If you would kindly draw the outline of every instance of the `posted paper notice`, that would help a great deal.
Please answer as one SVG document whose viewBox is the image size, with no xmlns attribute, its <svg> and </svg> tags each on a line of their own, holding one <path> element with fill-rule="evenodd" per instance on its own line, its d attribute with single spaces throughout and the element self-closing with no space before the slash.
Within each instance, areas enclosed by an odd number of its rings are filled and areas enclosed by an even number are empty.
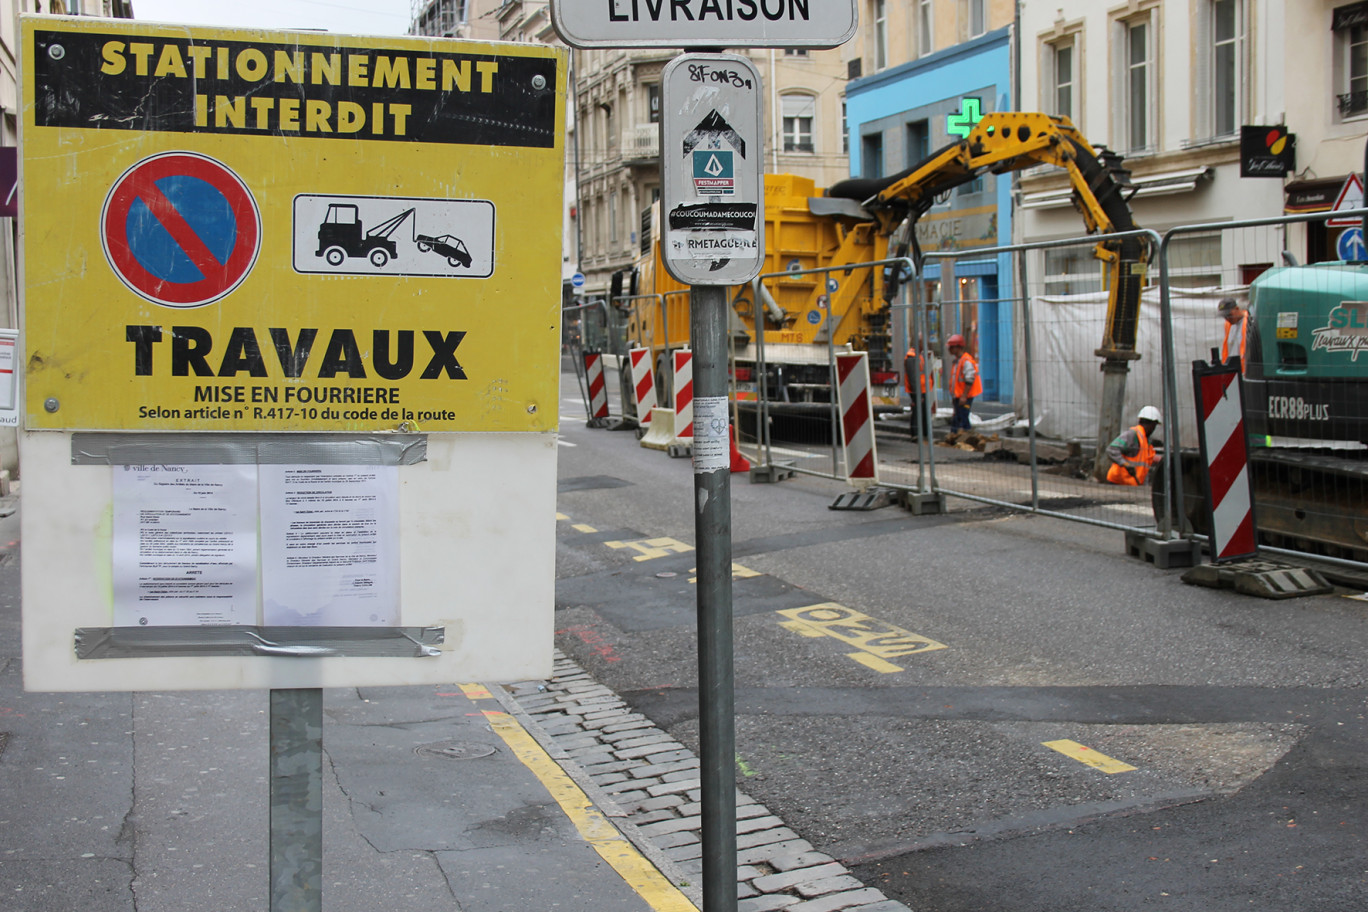
<svg viewBox="0 0 1368 912">
<path fill-rule="evenodd" d="M 186 626 L 249 625 L 257 623 L 257 546 L 256 465 L 122 465 L 113 467 L 113 562 L 114 622 L 116 626 Z"/>
<path fill-rule="evenodd" d="M 398 469 L 392 466 L 300 465 L 263 465 L 259 467 L 261 524 L 263 623 L 269 626 L 391 626 L 399 624 L 399 565 Z"/>
</svg>

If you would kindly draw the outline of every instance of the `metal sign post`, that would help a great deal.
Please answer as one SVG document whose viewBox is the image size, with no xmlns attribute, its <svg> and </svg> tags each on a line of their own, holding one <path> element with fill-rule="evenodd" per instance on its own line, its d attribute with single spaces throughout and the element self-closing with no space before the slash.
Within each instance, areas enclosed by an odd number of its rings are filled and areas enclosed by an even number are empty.
<svg viewBox="0 0 1368 912">
<path fill-rule="evenodd" d="M 698 582 L 697 592 L 703 864 L 703 906 L 711 912 L 731 912 L 737 908 L 734 693 L 731 567 L 730 459 L 726 329 L 729 286 L 749 282 L 759 274 L 764 254 L 764 231 L 761 108 L 762 88 L 758 73 L 747 59 L 731 55 L 698 53 L 679 56 L 663 72 L 662 171 L 664 222 L 662 245 L 665 267 L 679 281 L 690 284 L 694 395 L 693 454 Z"/>
</svg>

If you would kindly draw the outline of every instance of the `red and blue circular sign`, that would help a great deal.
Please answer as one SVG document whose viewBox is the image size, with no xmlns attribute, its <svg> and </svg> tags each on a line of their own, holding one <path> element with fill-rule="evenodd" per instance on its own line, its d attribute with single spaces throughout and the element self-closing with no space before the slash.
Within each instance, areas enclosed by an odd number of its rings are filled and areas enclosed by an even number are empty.
<svg viewBox="0 0 1368 912">
<path fill-rule="evenodd" d="M 129 169 L 115 182 L 105 202 L 101 220 L 102 241 L 107 258 L 121 281 L 135 293 L 156 303 L 175 308 L 194 308 L 214 302 L 234 290 L 250 273 L 260 250 L 261 226 L 259 209 L 245 183 L 222 163 L 192 152 L 169 152 L 144 159 Z"/>
</svg>

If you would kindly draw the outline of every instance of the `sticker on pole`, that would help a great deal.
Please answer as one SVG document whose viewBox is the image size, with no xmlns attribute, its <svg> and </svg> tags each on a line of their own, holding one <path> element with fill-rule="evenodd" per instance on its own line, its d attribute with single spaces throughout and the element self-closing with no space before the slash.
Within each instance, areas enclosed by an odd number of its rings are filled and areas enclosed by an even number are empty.
<svg viewBox="0 0 1368 912">
<path fill-rule="evenodd" d="M 151 302 L 174 308 L 195 308 L 217 301 L 235 289 L 251 272 L 260 250 L 261 222 L 258 206 L 244 182 L 221 162 L 193 152 L 170 152 L 146 158 L 124 172 L 112 185 L 101 212 L 101 240 L 108 262 L 125 286 Z"/>
</svg>

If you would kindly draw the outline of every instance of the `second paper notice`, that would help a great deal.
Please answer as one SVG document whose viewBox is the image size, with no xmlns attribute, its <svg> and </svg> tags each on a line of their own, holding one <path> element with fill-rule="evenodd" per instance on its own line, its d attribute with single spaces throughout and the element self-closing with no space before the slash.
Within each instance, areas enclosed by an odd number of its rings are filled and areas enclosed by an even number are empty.
<svg viewBox="0 0 1368 912">
<path fill-rule="evenodd" d="M 261 563 L 264 625 L 273 626 L 389 626 L 399 624 L 398 473 L 394 466 L 286 465 L 260 465 L 259 470 L 261 521 Z"/>
</svg>

